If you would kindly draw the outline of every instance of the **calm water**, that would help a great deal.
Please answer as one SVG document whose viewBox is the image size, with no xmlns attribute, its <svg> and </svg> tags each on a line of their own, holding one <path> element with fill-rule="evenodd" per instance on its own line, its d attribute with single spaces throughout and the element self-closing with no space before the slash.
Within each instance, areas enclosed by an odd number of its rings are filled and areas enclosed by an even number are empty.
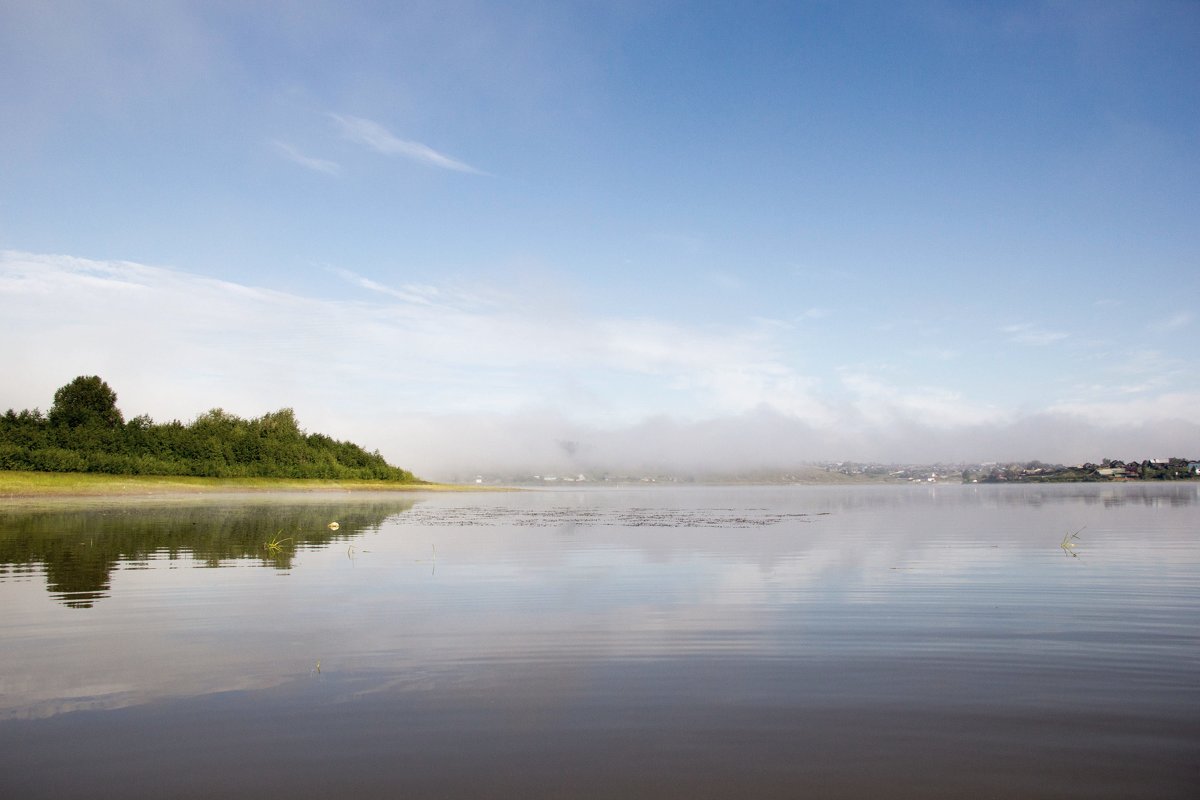
<svg viewBox="0 0 1200 800">
<path fill-rule="evenodd" d="M 262 497 L 0 509 L 0 795 L 16 798 L 264 797 L 764 797 L 1063 798 L 1192 797 L 1200 786 L 1200 484 L 1092 486 L 651 488 L 460 495 Z"/>
</svg>

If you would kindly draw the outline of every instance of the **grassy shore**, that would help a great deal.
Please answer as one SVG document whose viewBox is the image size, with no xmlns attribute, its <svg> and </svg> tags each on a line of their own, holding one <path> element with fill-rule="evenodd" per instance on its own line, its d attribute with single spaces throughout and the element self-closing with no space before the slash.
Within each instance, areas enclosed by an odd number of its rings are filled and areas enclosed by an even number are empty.
<svg viewBox="0 0 1200 800">
<path fill-rule="evenodd" d="M 59 497 L 110 497 L 178 494 L 288 492 L 340 492 L 475 491 L 478 487 L 420 482 L 402 483 L 383 481 L 250 478 L 235 479 L 176 476 L 130 476 L 87 473 L 50 473 L 15 471 L 0 471 L 0 498 Z"/>
</svg>

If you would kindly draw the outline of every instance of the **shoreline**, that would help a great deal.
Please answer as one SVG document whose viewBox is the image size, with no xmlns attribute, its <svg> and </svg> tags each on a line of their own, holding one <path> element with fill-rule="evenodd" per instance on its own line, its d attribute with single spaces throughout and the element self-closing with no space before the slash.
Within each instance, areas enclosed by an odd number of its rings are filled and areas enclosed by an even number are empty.
<svg viewBox="0 0 1200 800">
<path fill-rule="evenodd" d="M 327 493 L 382 493 L 512 491 L 507 488 L 438 483 L 400 483 L 385 481 L 357 481 L 309 479 L 251 478 L 214 478 L 190 476 L 136 476 L 93 473 L 49 473 L 18 471 L 0 471 L 0 500 L 15 500 L 66 498 L 130 498 L 181 495 L 288 493 L 304 494 Z"/>
<path fill-rule="evenodd" d="M 1069 480 L 1037 480 L 983 481 L 966 484 L 956 481 L 916 482 L 872 476 L 828 476 L 821 480 L 770 481 L 754 479 L 686 481 L 598 481 L 577 485 L 549 484 L 469 484 L 426 482 L 400 483 L 391 481 L 263 478 L 220 478 L 189 476 L 137 476 L 96 473 L 53 473 L 0 470 L 0 502 L 21 503 L 40 500 L 162 499 L 225 495 L 249 496 L 271 494 L 312 495 L 354 494 L 378 494 L 514 492 L 592 487 L 769 486 L 955 486 L 1080 484 L 1113 483 L 1117 484 L 1156 483 L 1160 481 L 1110 479 L 1105 481 Z M 1169 482 L 1191 483 L 1195 479 Z"/>
</svg>

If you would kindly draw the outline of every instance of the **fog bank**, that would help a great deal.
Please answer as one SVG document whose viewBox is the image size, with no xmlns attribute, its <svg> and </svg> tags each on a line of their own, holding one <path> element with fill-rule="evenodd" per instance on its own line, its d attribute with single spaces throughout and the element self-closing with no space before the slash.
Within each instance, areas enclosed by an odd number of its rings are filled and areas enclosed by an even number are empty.
<svg viewBox="0 0 1200 800">
<path fill-rule="evenodd" d="M 1109 427 L 1053 413 L 1029 415 L 1007 423 L 939 428 L 913 421 L 895 422 L 887 427 L 838 430 L 813 426 L 765 408 L 739 415 L 684 423 L 661 415 L 627 427 L 607 428 L 574 422 L 559 415 L 441 415 L 398 420 L 395 431 L 382 432 L 376 437 L 388 458 L 429 479 L 460 479 L 471 474 L 501 475 L 534 474 L 708 474 L 788 469 L 823 460 L 893 463 L 972 463 L 1040 460 L 1068 464 L 1115 458 L 1126 460 L 1175 456 L 1200 457 L 1200 425 L 1179 420 Z"/>
</svg>

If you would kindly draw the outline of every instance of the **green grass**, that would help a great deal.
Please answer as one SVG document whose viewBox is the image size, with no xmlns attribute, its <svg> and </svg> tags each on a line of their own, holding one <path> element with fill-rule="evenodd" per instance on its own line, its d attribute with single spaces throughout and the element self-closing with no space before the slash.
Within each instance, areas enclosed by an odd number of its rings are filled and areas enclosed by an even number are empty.
<svg viewBox="0 0 1200 800">
<path fill-rule="evenodd" d="M 275 534 L 277 535 L 265 543 L 264 542 L 264 547 L 270 555 L 275 555 L 281 552 L 285 543 L 290 542 L 292 537 L 279 538 L 279 534 Z"/>
<path fill-rule="evenodd" d="M 476 487 L 421 482 L 401 483 L 387 481 L 250 478 L 219 478 L 156 476 L 130 476 L 87 473 L 50 473 L 0 470 L 0 498 L 43 497 L 109 497 L 178 494 L 278 492 L 321 492 L 372 491 L 378 492 L 475 490 Z"/>
</svg>

